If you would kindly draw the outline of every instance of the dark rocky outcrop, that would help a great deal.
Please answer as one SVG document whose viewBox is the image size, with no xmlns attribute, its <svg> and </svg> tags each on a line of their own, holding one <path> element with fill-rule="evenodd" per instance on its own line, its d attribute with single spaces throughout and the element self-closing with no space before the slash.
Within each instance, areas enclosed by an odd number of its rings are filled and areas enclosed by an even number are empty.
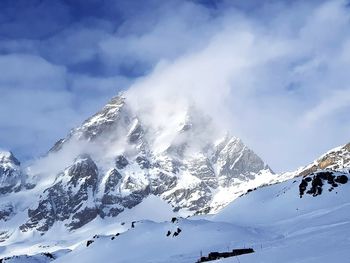
<svg viewBox="0 0 350 263">
<path fill-rule="evenodd" d="M 88 247 L 95 241 L 93 240 L 88 240 L 86 244 L 86 247 Z"/>
<path fill-rule="evenodd" d="M 188 202 L 187 206 L 189 210 L 194 211 L 200 210 L 203 207 L 210 202 L 211 198 L 211 192 L 209 186 L 203 182 L 200 182 L 195 186 L 191 188 L 185 189 L 180 189 L 176 190 L 171 194 L 165 198 L 168 202 L 169 201 L 176 203 L 180 203 L 181 201 L 190 200 L 190 199 L 193 195 L 198 194 L 199 198 L 196 199 Z M 175 211 L 180 208 L 182 207 L 175 207 Z"/>
<path fill-rule="evenodd" d="M 105 191 L 104 189 L 105 194 L 112 193 L 110 192 L 114 192 L 117 190 L 117 186 L 118 186 L 122 178 L 122 175 L 115 169 L 113 169 L 109 172 L 108 177 L 108 178 L 105 184 Z"/>
<path fill-rule="evenodd" d="M 12 205 L 8 204 L 9 205 L 0 206 L 0 220 L 7 221 L 14 213 L 14 207 Z"/>
<path fill-rule="evenodd" d="M 174 233 L 173 232 L 173 237 L 176 237 L 183 231 L 179 228 L 178 227 Z"/>
<path fill-rule="evenodd" d="M 160 172 L 157 177 L 156 179 L 151 179 L 150 182 L 151 193 L 155 195 L 160 195 L 172 188 L 175 187 L 175 186 L 177 182 L 177 178 L 176 176 L 171 174 L 167 174 L 163 172 Z"/>
<path fill-rule="evenodd" d="M 116 165 L 116 168 L 119 169 L 124 169 L 129 163 L 125 156 L 121 155 L 117 156 L 115 161 Z"/>
<path fill-rule="evenodd" d="M 136 161 L 142 170 L 143 169 L 147 169 L 151 168 L 151 164 L 149 160 L 148 161 L 147 157 L 143 156 L 138 156 L 136 159 Z"/>
<path fill-rule="evenodd" d="M 340 173 L 342 172 L 337 172 L 329 170 L 325 170 L 323 171 L 319 171 L 311 174 L 303 178 L 300 184 L 299 185 L 299 190 L 300 198 L 303 198 L 302 197 L 305 193 L 314 196 L 314 197 L 322 194 L 324 189 L 325 185 L 328 185 L 328 189 L 330 192 L 336 187 L 337 187 L 342 184 L 346 184 L 348 181 L 348 176 L 345 174 Z M 308 189 L 309 183 L 311 183 L 311 187 L 309 188 Z"/>
<path fill-rule="evenodd" d="M 65 172 L 57 176 L 55 184 L 44 191 L 40 198 L 39 203 L 37 208 L 33 210 L 29 209 L 28 212 L 29 221 L 21 226 L 21 230 L 25 231 L 30 228 L 35 228 L 40 231 L 46 231 L 53 225 L 55 221 L 63 221 L 69 219 L 72 215 L 72 221 L 67 225 L 71 229 L 76 229 L 87 223 L 96 217 L 98 213 L 97 207 L 87 207 L 86 203 L 89 198 L 94 204 L 94 193 L 97 186 L 98 174 L 98 170 L 96 165 L 88 155 L 84 155 L 77 158 L 74 164 L 65 170 Z"/>
</svg>

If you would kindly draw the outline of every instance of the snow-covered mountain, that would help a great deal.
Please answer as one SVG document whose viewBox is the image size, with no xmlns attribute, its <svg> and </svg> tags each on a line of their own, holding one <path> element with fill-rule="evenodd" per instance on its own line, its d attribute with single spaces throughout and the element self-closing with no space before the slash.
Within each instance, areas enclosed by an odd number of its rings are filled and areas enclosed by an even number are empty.
<svg viewBox="0 0 350 263">
<path fill-rule="evenodd" d="M 22 255 L 18 257 L 8 257 L 4 262 L 65 262 L 94 262 L 98 261 L 111 262 L 178 262 L 182 263 L 195 262 L 211 252 L 223 252 L 239 248 L 252 248 L 255 253 L 222 259 L 217 262 L 275 263 L 280 262 L 294 263 L 305 262 L 311 263 L 322 262 L 347 262 L 349 257 L 349 243 L 350 220 L 349 216 L 350 196 L 349 169 L 342 169 L 341 171 L 319 170 L 304 177 L 297 177 L 284 182 L 258 188 L 242 196 L 216 214 L 191 217 L 186 219 L 172 216 L 170 204 L 162 203 L 158 197 L 150 198 L 131 209 L 125 218 L 136 221 L 117 221 L 113 224 L 95 223 L 89 226 L 89 231 L 76 233 L 63 240 L 53 236 L 63 229 L 48 232 L 44 242 L 38 242 L 40 237 L 27 241 L 26 246 L 30 247 L 32 256 Z M 9 251 L 24 251 L 22 242 L 18 244 L 10 244 L 5 250 L 9 255 Z M 72 245 L 67 245 L 67 239 L 74 240 L 76 234 L 86 238 Z M 158 216 L 146 214 L 156 206 L 158 210 Z M 169 216 L 166 221 L 161 215 Z"/>
<path fill-rule="evenodd" d="M 98 260 L 123 262 L 195 262 L 201 254 L 248 246 L 254 248 L 255 253 L 243 257 L 248 262 L 318 262 L 324 257 L 330 259 L 336 256 L 342 263 L 347 256 L 348 240 L 344 233 L 349 232 L 347 207 L 350 203 L 349 183 L 350 148 L 348 144 L 331 150 L 311 164 L 289 173 L 276 174 L 251 150 L 239 139 L 221 131 L 211 119 L 193 105 L 154 111 L 154 104 L 139 108 L 125 96 L 116 96 L 102 110 L 71 131 L 66 138 L 58 141 L 45 156 L 23 168 L 11 152 L 0 153 L 0 257 L 7 257 L 1 262 L 94 262 Z M 331 252 L 325 255 L 326 247 L 317 243 L 326 242 L 325 235 L 331 235 L 335 241 Z M 224 262 L 236 261 L 228 258 Z"/>
<path fill-rule="evenodd" d="M 206 214 L 215 212 L 251 188 L 281 180 L 262 160 L 239 139 L 219 130 L 208 116 L 191 104 L 185 105 L 179 108 L 163 110 L 166 112 L 154 111 L 152 107 L 148 110 L 140 110 L 127 98 L 121 95 L 114 98 L 99 112 L 71 131 L 66 138 L 59 140 L 51 149 L 46 156 L 37 160 L 24 170 L 19 167 L 19 163 L 12 154 L 1 159 L 4 167 L 10 167 L 1 174 L 2 186 L 11 190 L 1 192 L 7 196 L 0 199 L 0 211 L 8 216 L 0 218 L 4 230 L 2 236 L 4 240 L 17 228 L 22 232 L 46 232 L 56 224 L 60 224 L 70 230 L 78 229 L 95 219 L 116 217 L 126 209 L 130 209 L 141 203 L 148 196 L 157 196 L 171 205 L 172 209 L 180 215 Z M 8 214 L 9 206 L 12 212 Z M 22 202 L 25 195 L 26 202 Z"/>
</svg>

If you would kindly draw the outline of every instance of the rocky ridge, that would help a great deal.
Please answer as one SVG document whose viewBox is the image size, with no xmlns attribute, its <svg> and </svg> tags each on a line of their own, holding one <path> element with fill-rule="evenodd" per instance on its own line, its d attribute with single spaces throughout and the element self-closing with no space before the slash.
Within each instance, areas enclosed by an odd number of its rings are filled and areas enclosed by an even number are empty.
<svg viewBox="0 0 350 263">
<path fill-rule="evenodd" d="M 213 132 L 215 128 L 209 117 L 202 113 L 192 106 L 187 108 L 182 112 L 173 112 L 169 119 L 163 126 L 149 122 L 148 117 L 134 109 L 124 96 L 116 96 L 104 108 L 68 134 L 66 138 L 59 140 L 51 149 L 45 159 L 52 159 L 55 163 L 60 162 L 61 156 L 73 156 L 64 166 L 51 174 L 30 174 L 29 178 L 38 178 L 37 185 L 41 185 L 40 178 L 47 177 L 45 187 L 37 187 L 33 189 L 33 201 L 27 211 L 26 219 L 20 226 L 21 231 L 30 231 L 34 229 L 44 233 L 57 222 L 61 222 L 69 229 L 73 230 L 79 228 L 96 218 L 115 217 L 126 209 L 133 208 L 149 195 L 156 195 L 167 201 L 177 211 L 187 215 L 198 213 L 207 213 L 218 209 L 234 199 L 235 195 L 229 196 L 213 203 L 214 197 L 224 189 L 233 189 L 243 184 L 265 176 L 271 179 L 274 175 L 270 168 L 238 138 L 223 133 L 219 136 Z M 18 182 L 28 176 L 17 172 L 19 163 L 11 154 L 13 161 L 13 178 L 18 178 L 7 184 L 13 188 L 22 184 Z M 17 214 L 13 205 L 10 211 L 2 211 L 0 220 L 6 221 L 11 219 L 8 213 Z M 239 191 L 247 191 L 244 187 Z"/>
</svg>

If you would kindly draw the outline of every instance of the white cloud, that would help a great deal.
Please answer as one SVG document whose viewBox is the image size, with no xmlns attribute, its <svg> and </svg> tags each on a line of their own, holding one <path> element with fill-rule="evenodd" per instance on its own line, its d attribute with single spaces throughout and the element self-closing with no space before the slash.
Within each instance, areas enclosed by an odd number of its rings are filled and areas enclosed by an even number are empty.
<svg viewBox="0 0 350 263">
<path fill-rule="evenodd" d="M 349 17 L 343 2 L 336 1 L 314 7 L 313 12 L 300 19 L 305 22 L 296 27 L 293 23 L 286 31 L 278 31 L 282 23 L 287 28 L 290 21 L 282 16 L 272 24 L 261 24 L 247 16 L 228 11 L 220 20 L 212 37 L 208 39 L 204 47 L 180 57 L 174 61 L 162 61 L 151 74 L 131 86 L 129 95 L 138 99 L 137 104 L 143 106 L 145 101 L 156 105 L 162 103 L 156 111 L 158 116 L 167 112 L 166 107 L 172 108 L 177 107 L 177 99 L 182 103 L 187 97 L 194 101 L 222 125 L 242 138 L 277 170 L 294 169 L 311 161 L 327 149 L 347 142 L 349 126 L 338 118 L 336 113 L 348 110 L 350 77 L 346 72 L 349 62 L 342 54 L 348 54 L 349 26 Z M 298 17 L 301 6 L 283 11 Z M 341 126 L 344 132 L 338 132 Z M 318 122 L 322 119 L 322 125 Z"/>
<path fill-rule="evenodd" d="M 0 77 L 2 97 L 0 113 L 13 118 L 2 117 L 1 121 L 9 127 L 20 127 L 31 132 L 18 132 L 26 143 L 39 130 L 50 133 L 40 149 L 50 148 L 48 141 L 63 136 L 66 131 L 100 107 L 105 99 L 122 86 L 131 86 L 128 92 L 133 97 L 139 97 L 133 102 L 144 107 L 143 101 L 152 101 L 157 113 L 168 113 L 182 107 L 188 99 L 196 102 L 202 110 L 212 115 L 219 124 L 241 138 L 276 170 L 294 169 L 311 161 L 329 148 L 348 142 L 350 130 L 348 111 L 350 76 L 347 69 L 350 65 L 350 48 L 349 13 L 344 1 L 290 1 L 268 2 L 243 11 L 233 7 L 231 1 L 225 1 L 215 9 L 209 9 L 191 2 L 172 1 L 138 14 L 124 18 L 122 24 L 115 25 L 112 20 L 96 22 L 92 25 L 88 23 L 75 24 L 41 42 L 21 40 L 1 42 L 0 48 L 15 52 L 31 53 L 36 55 L 15 54 L 0 58 Z M 134 71 L 139 75 L 151 73 L 139 79 L 134 79 L 127 74 Z M 0 138 L 0 143 L 11 140 L 9 136 Z M 158 117 L 159 121 L 167 120 L 166 116 Z M 27 121 L 34 118 L 38 121 L 31 124 Z M 91 64 L 93 69 L 84 71 Z M 37 56 L 51 58 L 45 60 Z M 61 128 L 63 122 L 67 127 Z"/>
<path fill-rule="evenodd" d="M 345 110 L 349 112 L 350 110 L 350 87 L 346 90 L 336 90 L 326 98 L 322 100 L 314 107 L 305 113 L 303 120 L 303 124 L 309 127 L 320 121 L 326 120 L 330 117 L 333 118 L 337 118 L 334 115 L 341 111 Z"/>
<path fill-rule="evenodd" d="M 16 54 L 12 54 L 10 55 L 4 55 L 0 56 L 0 84 L 2 89 L 19 88 L 17 87 L 28 89 L 34 88 L 39 89 L 58 89 L 64 86 L 64 77 L 66 72 L 64 67 L 54 66 L 42 58 L 34 55 Z"/>
</svg>

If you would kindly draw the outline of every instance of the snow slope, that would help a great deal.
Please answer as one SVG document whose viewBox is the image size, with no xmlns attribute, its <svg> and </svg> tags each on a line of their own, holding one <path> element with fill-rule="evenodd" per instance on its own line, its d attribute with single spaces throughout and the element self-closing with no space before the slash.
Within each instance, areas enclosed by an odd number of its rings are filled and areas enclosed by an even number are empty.
<svg viewBox="0 0 350 263">
<path fill-rule="evenodd" d="M 73 251 L 58 258 L 53 262 L 118 262 L 122 263 L 135 262 L 150 262 L 154 263 L 167 262 L 196 262 L 201 254 L 206 256 L 209 252 L 218 251 L 227 251 L 234 248 L 253 247 L 255 253 L 234 258 L 221 259 L 219 262 L 269 263 L 280 262 L 296 263 L 305 262 L 349 262 L 350 254 L 350 241 L 349 237 L 350 229 L 350 183 L 338 183 L 336 188 L 324 180 L 322 186 L 323 192 L 314 197 L 309 191 L 313 187 L 310 180 L 304 195 L 300 198 L 300 185 L 305 178 L 300 177 L 281 183 L 259 188 L 240 197 L 216 215 L 192 217 L 185 219 L 181 218 L 173 221 L 158 222 L 143 220 L 134 223 L 134 227 L 128 222 L 123 230 L 119 226 L 111 227 L 108 232 L 95 238 L 91 237 L 73 247 Z M 348 170 L 341 172 L 331 172 L 335 177 L 344 175 L 349 178 Z M 316 177 L 317 173 L 309 176 L 313 181 Z M 150 200 L 149 204 L 151 209 L 154 200 Z M 87 246 L 87 240 L 93 240 L 91 244 Z M 178 235 L 173 235 L 181 229 Z M 99 230 L 103 232 L 103 226 Z"/>
<path fill-rule="evenodd" d="M 296 178 L 281 184 L 261 188 L 237 200 L 211 219 L 218 222 L 227 222 L 249 226 L 257 227 L 266 231 L 277 234 L 278 238 L 274 240 L 261 240 L 262 249 L 258 248 L 255 254 L 247 255 L 240 262 L 340 262 L 350 262 L 350 241 L 349 237 L 350 231 L 350 184 L 341 185 L 335 190 L 329 193 L 330 185 L 325 184 L 323 193 L 317 196 L 305 195 L 300 199 L 299 194 L 299 186 L 302 179 Z M 221 262 L 237 262 L 233 259 L 226 259 Z"/>
<path fill-rule="evenodd" d="M 76 262 L 80 260 L 84 262 L 95 262 L 98 260 L 105 262 L 170 262 L 194 262 L 198 259 L 200 252 L 207 253 L 213 249 L 221 249 L 227 246 L 243 245 L 243 240 L 234 240 L 227 242 L 233 237 L 244 237 L 245 243 L 251 243 L 257 240 L 258 235 L 255 230 L 224 223 L 217 223 L 204 220 L 194 221 L 181 219 L 176 223 L 165 222 L 163 223 L 156 223 L 148 221 L 142 221 L 135 224 L 135 228 L 124 233 L 112 240 L 110 236 L 106 237 L 101 237 L 88 247 L 85 244 L 56 261 L 59 262 Z M 176 232 L 177 228 L 181 228 L 181 232 L 177 237 L 173 237 L 173 233 Z M 166 236 L 168 231 L 171 231 L 170 236 Z"/>
</svg>

